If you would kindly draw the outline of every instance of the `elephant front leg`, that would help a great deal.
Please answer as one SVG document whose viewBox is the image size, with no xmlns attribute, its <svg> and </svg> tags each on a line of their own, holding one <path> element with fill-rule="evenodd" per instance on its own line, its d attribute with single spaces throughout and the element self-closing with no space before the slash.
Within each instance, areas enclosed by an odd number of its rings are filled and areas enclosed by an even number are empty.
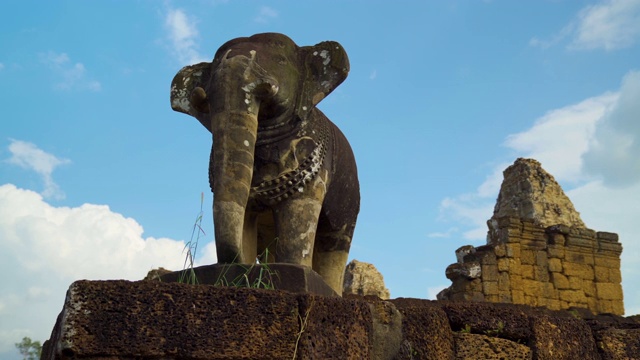
<svg viewBox="0 0 640 360">
<path fill-rule="evenodd" d="M 276 225 L 277 236 L 275 262 L 298 264 L 312 267 L 313 261 L 313 252 L 318 220 L 321 211 L 322 201 L 311 198 L 300 198 L 286 200 L 274 208 L 274 217 Z"/>
<path fill-rule="evenodd" d="M 257 255 L 257 214 L 251 211 L 247 211 L 233 203 L 217 203 L 218 207 L 214 207 L 214 214 L 218 220 L 222 218 L 225 224 L 232 224 L 231 230 L 239 228 L 243 231 L 232 231 L 222 232 L 225 228 L 218 227 L 216 230 L 216 239 L 225 239 L 226 241 L 216 240 L 216 250 L 219 263 L 230 263 L 251 264 L 255 263 Z"/>
<path fill-rule="evenodd" d="M 318 221 L 322 209 L 322 205 L 326 192 L 326 183 L 327 175 L 326 171 L 321 171 L 315 179 L 303 189 L 304 193 L 283 200 L 273 208 L 275 224 L 278 237 L 275 256 L 276 262 L 299 264 L 312 267 L 313 263 L 313 253 Z"/>
</svg>

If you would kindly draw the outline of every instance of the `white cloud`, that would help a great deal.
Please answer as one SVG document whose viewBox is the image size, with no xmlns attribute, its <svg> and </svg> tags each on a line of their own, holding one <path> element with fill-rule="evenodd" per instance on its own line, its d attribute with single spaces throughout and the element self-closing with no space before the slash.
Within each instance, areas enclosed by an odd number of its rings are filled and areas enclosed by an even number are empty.
<svg viewBox="0 0 640 360">
<path fill-rule="evenodd" d="M 258 14 L 254 19 L 256 22 L 265 24 L 278 17 L 278 12 L 272 8 L 271 8 L 267 6 L 262 6 L 259 10 Z"/>
<path fill-rule="evenodd" d="M 429 238 L 449 238 L 454 234 L 458 233 L 458 228 L 454 227 L 452 227 L 447 230 L 443 232 L 432 232 L 427 234 L 428 239 Z"/>
<path fill-rule="evenodd" d="M 374 69 L 369 76 L 370 81 L 371 80 L 375 80 L 377 77 L 377 71 L 378 70 Z"/>
<path fill-rule="evenodd" d="M 64 64 L 69 62 L 70 60 L 67 54 L 65 53 L 58 54 L 53 52 L 49 52 L 49 53 L 42 55 L 44 61 L 48 63 L 53 66 L 60 67 L 58 66 L 63 66 Z"/>
<path fill-rule="evenodd" d="M 196 254 L 197 258 L 194 265 L 197 266 L 208 265 L 212 264 L 217 263 L 217 256 L 215 242 L 210 242 L 205 245 L 203 249 Z"/>
<path fill-rule="evenodd" d="M 3 70 L 5 67 L 6 66 L 2 63 L 0 63 L 0 70 Z"/>
<path fill-rule="evenodd" d="M 54 86 L 55 89 L 60 90 L 87 90 L 96 92 L 101 90 L 101 83 L 88 77 L 86 69 L 83 63 L 72 63 L 69 57 L 66 53 L 56 53 L 51 51 L 45 54 L 40 54 L 41 61 L 48 65 L 53 70 L 56 77 L 60 79 Z"/>
<path fill-rule="evenodd" d="M 595 135 L 590 139 L 589 150 L 584 153 L 583 159 L 586 172 L 601 177 L 607 186 L 628 186 L 640 182 L 640 120 L 640 72 L 632 71 L 625 76 L 622 82 L 619 98 L 615 105 L 597 125 Z"/>
<path fill-rule="evenodd" d="M 534 37 L 529 40 L 529 45 L 533 47 L 539 47 L 543 49 L 546 49 L 559 43 L 568 37 L 570 37 L 574 31 L 575 27 L 575 24 L 571 23 L 566 26 L 558 33 L 554 35 L 548 40 L 539 39 L 538 37 Z"/>
<path fill-rule="evenodd" d="M 466 240 L 483 240 L 486 234 L 486 220 L 492 216 L 495 203 L 503 178 L 502 173 L 517 157 L 533 158 L 541 162 L 542 166 L 560 182 L 566 185 L 577 185 L 593 179 L 592 175 L 584 171 L 583 156 L 589 152 L 593 139 L 599 136 L 596 132 L 599 123 L 617 108 L 621 97 L 620 92 L 613 93 L 608 92 L 599 96 L 593 97 L 572 105 L 550 111 L 535 121 L 532 127 L 524 131 L 507 136 L 504 145 L 514 152 L 507 162 L 499 162 L 474 193 L 444 198 L 440 205 L 441 217 L 455 220 L 472 227 L 463 234 Z"/>
<path fill-rule="evenodd" d="M 0 357 L 12 351 L 13 345 L 24 336 L 43 341 L 48 338 L 58 313 L 61 309 L 67 288 L 74 281 L 80 279 L 122 279 L 141 280 L 149 270 L 159 267 L 171 269 L 181 269 L 184 261 L 184 242 L 165 238 L 143 237 L 143 227 L 133 219 L 111 211 L 107 205 L 84 204 L 78 207 L 55 207 L 44 201 L 43 196 L 51 195 L 62 196 L 62 192 L 52 180 L 52 173 L 59 166 L 71 162 L 45 152 L 32 143 L 12 139 L 9 148 L 12 157 L 4 161 L 35 172 L 43 178 L 45 185 L 42 195 L 32 191 L 18 188 L 11 184 L 0 185 L 0 271 L 6 275 L 0 288 Z M 207 237 L 204 233 L 199 240 L 201 247 L 197 254 L 196 266 L 217 262 L 215 244 L 210 242 L 202 246 Z M 60 56 L 57 61 L 64 63 L 66 57 Z"/>
<path fill-rule="evenodd" d="M 99 279 L 107 277 L 131 279 L 142 278 L 147 271 L 156 265 L 176 268 L 180 266 L 180 260 L 184 243 L 164 238 L 142 238 L 143 228 L 134 220 L 113 212 L 105 205 L 84 204 L 78 207 L 54 207 L 45 202 L 40 195 L 29 190 L 20 189 L 10 184 L 0 186 L 0 236 L 3 240 L 0 246 L 5 248 L 6 253 L 12 254 L 19 267 L 29 272 L 36 272 L 46 270 L 48 274 L 71 278 Z M 42 291 L 35 288 L 30 290 L 31 296 Z"/>
<path fill-rule="evenodd" d="M 9 146 L 9 150 L 12 155 L 7 162 L 21 167 L 25 169 L 32 170 L 42 177 L 44 184 L 44 188 L 42 195 L 46 198 L 61 199 L 65 196 L 58 186 L 53 180 L 52 175 L 53 171 L 60 165 L 69 164 L 71 160 L 65 159 L 61 159 L 51 154 L 45 152 L 32 143 L 11 139 L 11 143 Z"/>
<path fill-rule="evenodd" d="M 481 198 L 488 198 L 497 196 L 503 179 L 503 171 L 512 164 L 507 162 L 502 162 L 495 166 L 492 173 L 486 177 L 484 182 L 478 187 L 476 195 Z"/>
<path fill-rule="evenodd" d="M 107 205 L 84 204 L 78 207 L 55 207 L 45 202 L 40 195 L 32 191 L 18 188 L 11 184 L 0 185 L 0 271 L 5 274 L 0 291 L 0 353 L 11 351 L 14 343 L 26 336 L 39 340 L 47 339 L 62 305 L 66 291 L 71 282 L 80 279 L 121 279 L 138 280 L 143 278 L 149 270 L 159 267 L 182 269 L 184 242 L 165 238 L 143 237 L 143 227 L 133 219 L 111 211 Z M 197 262 L 209 264 L 215 262 L 215 246 L 211 243 L 203 247 L 203 254 Z"/>
<path fill-rule="evenodd" d="M 640 36 L 640 0 L 609 0 L 597 5 L 588 6 L 581 10 L 578 15 L 575 37 L 570 47 L 581 49 L 595 49 L 602 48 L 606 50 L 612 50 L 631 46 Z"/>
<path fill-rule="evenodd" d="M 185 11 L 181 9 L 169 9 L 165 18 L 165 28 L 167 31 L 167 36 L 171 43 L 171 50 L 178 61 L 186 65 L 207 61 L 204 56 L 199 53 L 196 41 L 198 39 L 199 33 L 196 27 L 197 22 L 194 17 L 187 15 Z"/>
<path fill-rule="evenodd" d="M 633 71 L 624 77 L 620 90 L 614 93 L 608 92 L 559 109 L 552 110 L 540 118 L 527 130 L 507 137 L 504 145 L 514 152 L 507 163 L 500 163 L 479 187 L 475 193 L 443 198 L 440 207 L 442 217 L 452 221 L 462 229 L 468 229 L 462 236 L 467 240 L 479 240 L 484 238 L 487 228 L 484 222 L 490 218 L 502 179 L 501 172 L 518 157 L 534 158 L 540 161 L 544 169 L 554 176 L 561 184 L 588 227 L 598 230 L 618 233 L 623 246 L 622 263 L 623 284 L 627 314 L 637 313 L 640 308 L 640 285 L 636 280 L 640 275 L 640 242 L 635 241 L 640 230 L 637 220 L 640 216 L 640 208 L 636 200 L 640 198 L 640 147 L 639 143 L 640 127 L 637 120 L 640 116 L 640 106 L 636 103 L 640 95 L 640 73 Z"/>
<path fill-rule="evenodd" d="M 512 151 L 513 155 L 508 162 L 499 162 L 474 193 L 444 198 L 440 204 L 441 218 L 456 220 L 469 229 L 463 233 L 463 238 L 470 241 L 476 241 L 485 239 L 487 229 L 486 222 L 493 214 L 493 209 L 503 178 L 502 172 L 518 157 L 533 158 L 541 162 L 542 166 L 560 182 L 571 185 L 583 183 L 592 178 L 583 171 L 582 155 L 588 152 L 591 140 L 595 135 L 597 123 L 614 109 L 620 95 L 616 93 L 608 93 L 587 99 L 578 103 L 550 111 L 535 121 L 533 126 L 525 131 L 507 136 L 504 145 Z"/>
<path fill-rule="evenodd" d="M 536 121 L 532 127 L 522 132 L 514 134 L 508 136 L 504 145 L 525 157 L 531 157 L 541 162 L 546 170 L 552 174 L 557 180 L 575 182 L 583 179 L 581 171 L 582 164 L 581 157 L 588 149 L 590 140 L 593 136 L 597 123 L 610 109 L 617 100 L 619 94 L 605 93 L 605 94 L 587 99 L 579 103 L 550 111 Z"/>
<path fill-rule="evenodd" d="M 463 240 L 471 241 L 476 241 L 485 239 L 487 230 L 486 225 L 486 221 L 492 215 L 494 204 L 478 194 L 463 194 L 453 197 L 448 197 L 443 199 L 440 204 L 440 218 L 454 221 L 462 225 L 467 230 L 462 233 Z"/>
<path fill-rule="evenodd" d="M 609 51 L 632 46 L 640 36 L 640 0 L 606 0 L 596 5 L 590 5 L 581 9 L 573 20 L 560 31 L 548 40 L 532 37 L 529 42 L 530 46 L 539 47 L 544 49 L 555 45 L 569 38 L 568 49 L 583 50 L 602 49 Z"/>
</svg>

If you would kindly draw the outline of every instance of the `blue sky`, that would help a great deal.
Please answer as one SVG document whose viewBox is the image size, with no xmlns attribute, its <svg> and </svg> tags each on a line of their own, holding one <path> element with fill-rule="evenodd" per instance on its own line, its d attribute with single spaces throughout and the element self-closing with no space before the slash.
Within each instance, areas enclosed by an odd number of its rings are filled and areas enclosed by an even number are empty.
<svg viewBox="0 0 640 360">
<path fill-rule="evenodd" d="M 182 66 L 211 59 L 217 48 L 228 39 L 263 32 L 284 32 L 301 46 L 328 40 L 339 41 L 348 52 L 352 69 L 346 81 L 318 105 L 344 132 L 354 148 L 360 176 L 362 204 L 350 257 L 374 264 L 382 273 L 393 297 L 431 298 L 450 282 L 444 276 L 445 267 L 455 261 L 455 249 L 465 244 L 482 245 L 502 178 L 501 172 L 518 157 L 534 157 L 560 182 L 589 228 L 619 233 L 623 247 L 623 282 L 627 315 L 640 313 L 639 258 L 640 174 L 640 0 L 590 1 L 433 1 L 429 2 L 327 1 L 69 1 L 47 2 L 22 0 L 5 2 L 0 18 L 0 254 L 0 270 L 8 275 L 0 288 L 0 358 L 15 358 L 13 344 L 25 336 L 44 341 L 49 335 L 69 284 L 76 279 L 140 279 L 153 267 L 181 268 L 184 257 L 182 250 L 200 206 L 200 193 L 205 192 L 205 238 L 200 245 L 200 264 L 215 262 L 210 206 L 212 199 L 206 178 L 211 136 L 195 119 L 170 110 L 169 83 Z"/>
</svg>

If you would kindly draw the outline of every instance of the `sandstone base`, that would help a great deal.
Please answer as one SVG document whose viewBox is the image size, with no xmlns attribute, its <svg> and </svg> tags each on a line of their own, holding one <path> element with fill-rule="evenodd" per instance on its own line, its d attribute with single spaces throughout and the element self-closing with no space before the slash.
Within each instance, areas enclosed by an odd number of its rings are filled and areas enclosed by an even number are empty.
<svg viewBox="0 0 640 360">
<path fill-rule="evenodd" d="M 283 290 L 298 293 L 308 293 L 329 296 L 339 296 L 315 271 L 308 267 L 299 265 L 280 263 L 250 265 L 242 264 L 215 264 L 192 268 L 198 284 L 239 287 L 260 288 Z M 179 280 L 183 278 L 188 278 L 190 270 L 181 270 L 160 276 L 160 280 L 164 282 L 188 282 Z"/>
<path fill-rule="evenodd" d="M 42 359 L 92 359 L 96 360 L 135 359 L 141 360 L 164 359 L 198 360 L 213 359 L 423 359 L 431 360 L 478 359 L 578 359 L 585 360 L 616 359 L 640 359 L 640 346 L 638 342 L 640 323 L 635 317 L 595 316 L 581 312 L 551 311 L 523 305 L 398 299 L 383 301 L 376 297 L 349 296 L 345 298 L 294 293 L 282 291 L 145 281 L 121 281 L 79 281 L 72 284 L 50 339 L 44 345 Z"/>
</svg>

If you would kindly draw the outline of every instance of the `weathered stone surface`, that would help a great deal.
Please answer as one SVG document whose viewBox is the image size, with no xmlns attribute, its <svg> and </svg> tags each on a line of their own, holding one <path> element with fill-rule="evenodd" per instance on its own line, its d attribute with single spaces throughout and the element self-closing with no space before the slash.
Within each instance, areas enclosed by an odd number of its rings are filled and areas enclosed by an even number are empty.
<svg viewBox="0 0 640 360">
<path fill-rule="evenodd" d="M 469 279 L 476 279 L 480 277 L 482 273 L 482 269 L 479 262 L 472 262 L 470 263 L 455 263 L 448 266 L 445 272 L 446 277 L 451 280 L 456 279 L 462 277 Z"/>
<path fill-rule="evenodd" d="M 265 359 L 429 359 L 438 360 L 498 358 L 509 359 L 546 359 L 640 359 L 640 323 L 636 317 L 625 318 L 613 315 L 593 315 L 588 310 L 579 308 L 568 311 L 552 311 L 520 305 L 399 299 L 385 301 L 373 296 L 363 297 L 351 294 L 346 298 L 299 294 L 284 291 L 182 284 L 156 281 L 77 281 L 70 287 L 64 307 L 52 332 L 51 339 L 45 342 L 42 359 L 136 359 L 140 360 Z"/>
<path fill-rule="evenodd" d="M 520 158 L 503 172 L 504 178 L 494 210 L 493 218 L 506 217 L 513 217 L 533 220 L 535 224 L 545 227 L 559 224 L 584 228 L 585 226 L 573 205 L 553 176 L 545 171 L 539 162 L 533 159 Z"/>
<path fill-rule="evenodd" d="M 295 348 L 296 335 L 299 331 L 299 303 L 294 295 L 287 296 L 273 291 L 250 289 L 221 288 L 149 281 L 130 282 L 126 281 L 79 281 L 72 284 L 68 291 L 63 310 L 50 339 L 49 353 L 43 355 L 42 359 L 95 358 L 107 355 L 116 358 L 225 359 L 266 359 L 291 358 Z"/>
<path fill-rule="evenodd" d="M 382 301 L 378 296 L 365 296 L 364 299 L 369 302 L 373 321 L 373 333 L 371 338 L 372 346 L 372 359 L 394 359 L 399 354 L 403 341 L 403 316 L 391 301 Z M 350 295 L 355 298 L 355 295 Z"/>
<path fill-rule="evenodd" d="M 446 314 L 453 331 L 459 331 L 469 327 L 472 332 L 482 334 L 499 332 L 500 337 L 516 341 L 525 341 L 531 337 L 530 322 L 530 314 L 538 315 L 538 313 L 526 306 L 510 304 L 492 303 L 448 302 L 441 302 L 440 305 Z"/>
<path fill-rule="evenodd" d="M 531 350 L 528 346 L 509 340 L 496 337 L 491 337 L 486 335 L 466 333 L 454 333 L 455 342 L 456 360 L 475 360 L 479 359 L 496 360 L 502 360 L 506 359 L 513 360 L 528 360 L 532 359 L 532 354 Z"/>
<path fill-rule="evenodd" d="M 299 307 L 298 316 L 302 331 L 300 335 L 297 350 L 299 354 L 299 359 L 367 359 L 371 358 L 373 348 L 371 342 L 371 337 L 373 333 L 373 324 L 371 312 L 369 306 L 366 302 L 352 299 L 345 299 L 338 297 L 328 297 L 309 295 L 299 295 Z"/>
<path fill-rule="evenodd" d="M 389 291 L 385 285 L 383 276 L 375 267 L 373 264 L 358 261 L 354 259 L 345 267 L 343 294 L 352 294 L 364 296 L 376 296 L 382 299 L 389 299 L 390 295 Z"/>
<path fill-rule="evenodd" d="M 457 260 L 458 263 L 462 264 L 464 261 L 465 256 L 473 254 L 476 252 L 476 247 L 475 247 L 471 245 L 466 245 L 459 248 L 455 251 Z"/>
<path fill-rule="evenodd" d="M 446 268 L 445 275 L 452 281 L 452 285 L 438 294 L 438 300 L 465 300 L 512 303 L 546 307 L 553 310 L 567 309 L 571 307 L 585 307 L 596 313 L 624 314 L 620 269 L 620 258 L 622 247 L 616 234 L 607 232 L 597 232 L 585 227 L 570 201 L 552 177 L 542 169 L 537 161 L 529 159 L 519 159 L 505 171 L 505 177 L 493 216 L 488 222 L 487 246 L 463 246 L 456 250 L 456 262 Z"/>
<path fill-rule="evenodd" d="M 603 331 L 600 335 L 601 340 L 598 342 L 598 346 L 602 360 L 628 360 L 637 359 L 640 354 L 640 329 L 608 329 Z"/>
<path fill-rule="evenodd" d="M 560 318 L 543 314 L 539 316 L 532 317 L 530 326 L 532 331 L 532 336 L 529 343 L 534 353 L 534 359 L 543 360 L 572 359 L 591 360 L 598 360 L 599 358 L 592 332 L 588 325 L 583 321 L 570 317 Z"/>
<path fill-rule="evenodd" d="M 154 281 L 78 281 L 70 287 L 63 311 L 56 324 L 43 359 L 84 358 L 97 358 L 106 355 L 117 358 L 216 359 L 291 359 L 295 352 L 298 359 L 371 359 L 372 314 L 368 302 L 332 297 L 296 294 L 276 291 L 227 287 L 198 286 Z"/>
<path fill-rule="evenodd" d="M 635 359 L 640 358 L 640 320 L 640 316 L 621 317 L 616 315 L 608 314 L 594 315 L 590 312 L 582 309 L 573 309 L 571 312 L 577 317 L 584 320 L 592 330 L 600 355 L 603 360 L 616 359 Z"/>
<path fill-rule="evenodd" d="M 620 283 L 596 283 L 596 290 L 599 298 L 606 300 L 617 300 L 622 298 L 622 289 Z"/>
<path fill-rule="evenodd" d="M 418 299 L 399 298 L 399 299 L 390 300 L 403 315 L 403 341 L 400 352 L 395 359 L 401 360 L 410 359 L 439 360 L 453 360 L 455 357 L 454 342 L 453 337 L 447 316 L 437 302 Z"/>
</svg>

